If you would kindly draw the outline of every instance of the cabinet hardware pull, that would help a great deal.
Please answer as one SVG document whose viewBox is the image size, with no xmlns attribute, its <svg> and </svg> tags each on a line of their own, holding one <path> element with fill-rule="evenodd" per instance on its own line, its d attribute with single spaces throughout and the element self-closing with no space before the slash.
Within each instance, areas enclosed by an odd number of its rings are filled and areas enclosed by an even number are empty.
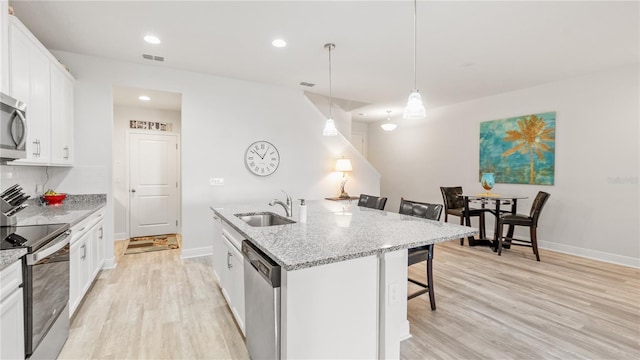
<svg viewBox="0 0 640 360">
<path fill-rule="evenodd" d="M 230 258 L 232 255 L 228 250 L 227 255 L 227 263 L 228 269 L 231 269 L 233 267 L 231 263 L 230 262 Z"/>
</svg>

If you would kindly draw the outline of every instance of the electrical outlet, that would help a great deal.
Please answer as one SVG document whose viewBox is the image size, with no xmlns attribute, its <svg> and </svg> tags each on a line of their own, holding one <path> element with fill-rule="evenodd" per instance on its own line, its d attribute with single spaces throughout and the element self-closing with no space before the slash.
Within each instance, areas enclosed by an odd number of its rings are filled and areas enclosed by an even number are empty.
<svg viewBox="0 0 640 360">
<path fill-rule="evenodd" d="M 209 182 L 211 186 L 223 186 L 224 184 L 224 178 L 210 178 Z"/>
</svg>

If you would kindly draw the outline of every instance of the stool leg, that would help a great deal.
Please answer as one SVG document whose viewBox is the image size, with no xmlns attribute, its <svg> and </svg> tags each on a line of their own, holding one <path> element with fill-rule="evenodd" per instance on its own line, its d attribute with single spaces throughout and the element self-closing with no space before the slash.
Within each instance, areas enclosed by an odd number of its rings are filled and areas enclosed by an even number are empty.
<svg viewBox="0 0 640 360">
<path fill-rule="evenodd" d="M 530 228 L 530 234 L 532 245 L 533 251 L 536 257 L 536 260 L 539 261 L 541 261 L 540 260 L 537 243 L 537 228 L 533 226 L 531 227 Z"/>
<path fill-rule="evenodd" d="M 427 272 L 427 282 L 430 302 L 431 310 L 436 310 L 435 296 L 434 292 L 433 281 L 432 262 L 434 250 L 434 245 L 430 245 L 427 260 L 426 266 Z"/>
</svg>

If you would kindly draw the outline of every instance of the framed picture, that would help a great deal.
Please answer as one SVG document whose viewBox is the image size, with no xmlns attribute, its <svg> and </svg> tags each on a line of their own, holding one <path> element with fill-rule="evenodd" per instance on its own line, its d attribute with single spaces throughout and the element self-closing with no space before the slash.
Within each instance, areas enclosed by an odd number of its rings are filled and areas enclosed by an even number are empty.
<svg viewBox="0 0 640 360">
<path fill-rule="evenodd" d="M 484 122 L 480 124 L 480 168 L 479 178 L 485 173 L 494 173 L 496 183 L 507 183 L 545 185 L 553 185 L 555 173 L 555 134 L 556 112 L 546 112 Z"/>
</svg>

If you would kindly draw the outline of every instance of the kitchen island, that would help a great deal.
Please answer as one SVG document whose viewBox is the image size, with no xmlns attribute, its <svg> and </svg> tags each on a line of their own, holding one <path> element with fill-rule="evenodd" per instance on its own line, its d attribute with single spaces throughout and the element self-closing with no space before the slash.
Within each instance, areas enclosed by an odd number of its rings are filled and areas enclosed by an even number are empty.
<svg viewBox="0 0 640 360">
<path fill-rule="evenodd" d="M 299 222 L 299 213 L 294 205 L 293 224 L 261 227 L 250 226 L 234 214 L 268 211 L 283 214 L 282 207 L 267 207 L 267 200 L 263 203 L 220 205 L 211 206 L 214 216 L 222 220 L 222 226 L 227 227 L 249 241 L 282 267 L 281 300 L 281 337 L 280 344 L 282 358 L 400 358 L 400 341 L 410 336 L 406 313 L 407 305 L 407 249 L 478 234 L 476 229 L 324 200 L 307 202 L 307 222 Z M 241 328 L 243 309 L 238 308 L 235 314 Z M 226 236 L 239 248 L 238 237 Z M 214 267 L 217 259 L 214 244 Z"/>
</svg>

